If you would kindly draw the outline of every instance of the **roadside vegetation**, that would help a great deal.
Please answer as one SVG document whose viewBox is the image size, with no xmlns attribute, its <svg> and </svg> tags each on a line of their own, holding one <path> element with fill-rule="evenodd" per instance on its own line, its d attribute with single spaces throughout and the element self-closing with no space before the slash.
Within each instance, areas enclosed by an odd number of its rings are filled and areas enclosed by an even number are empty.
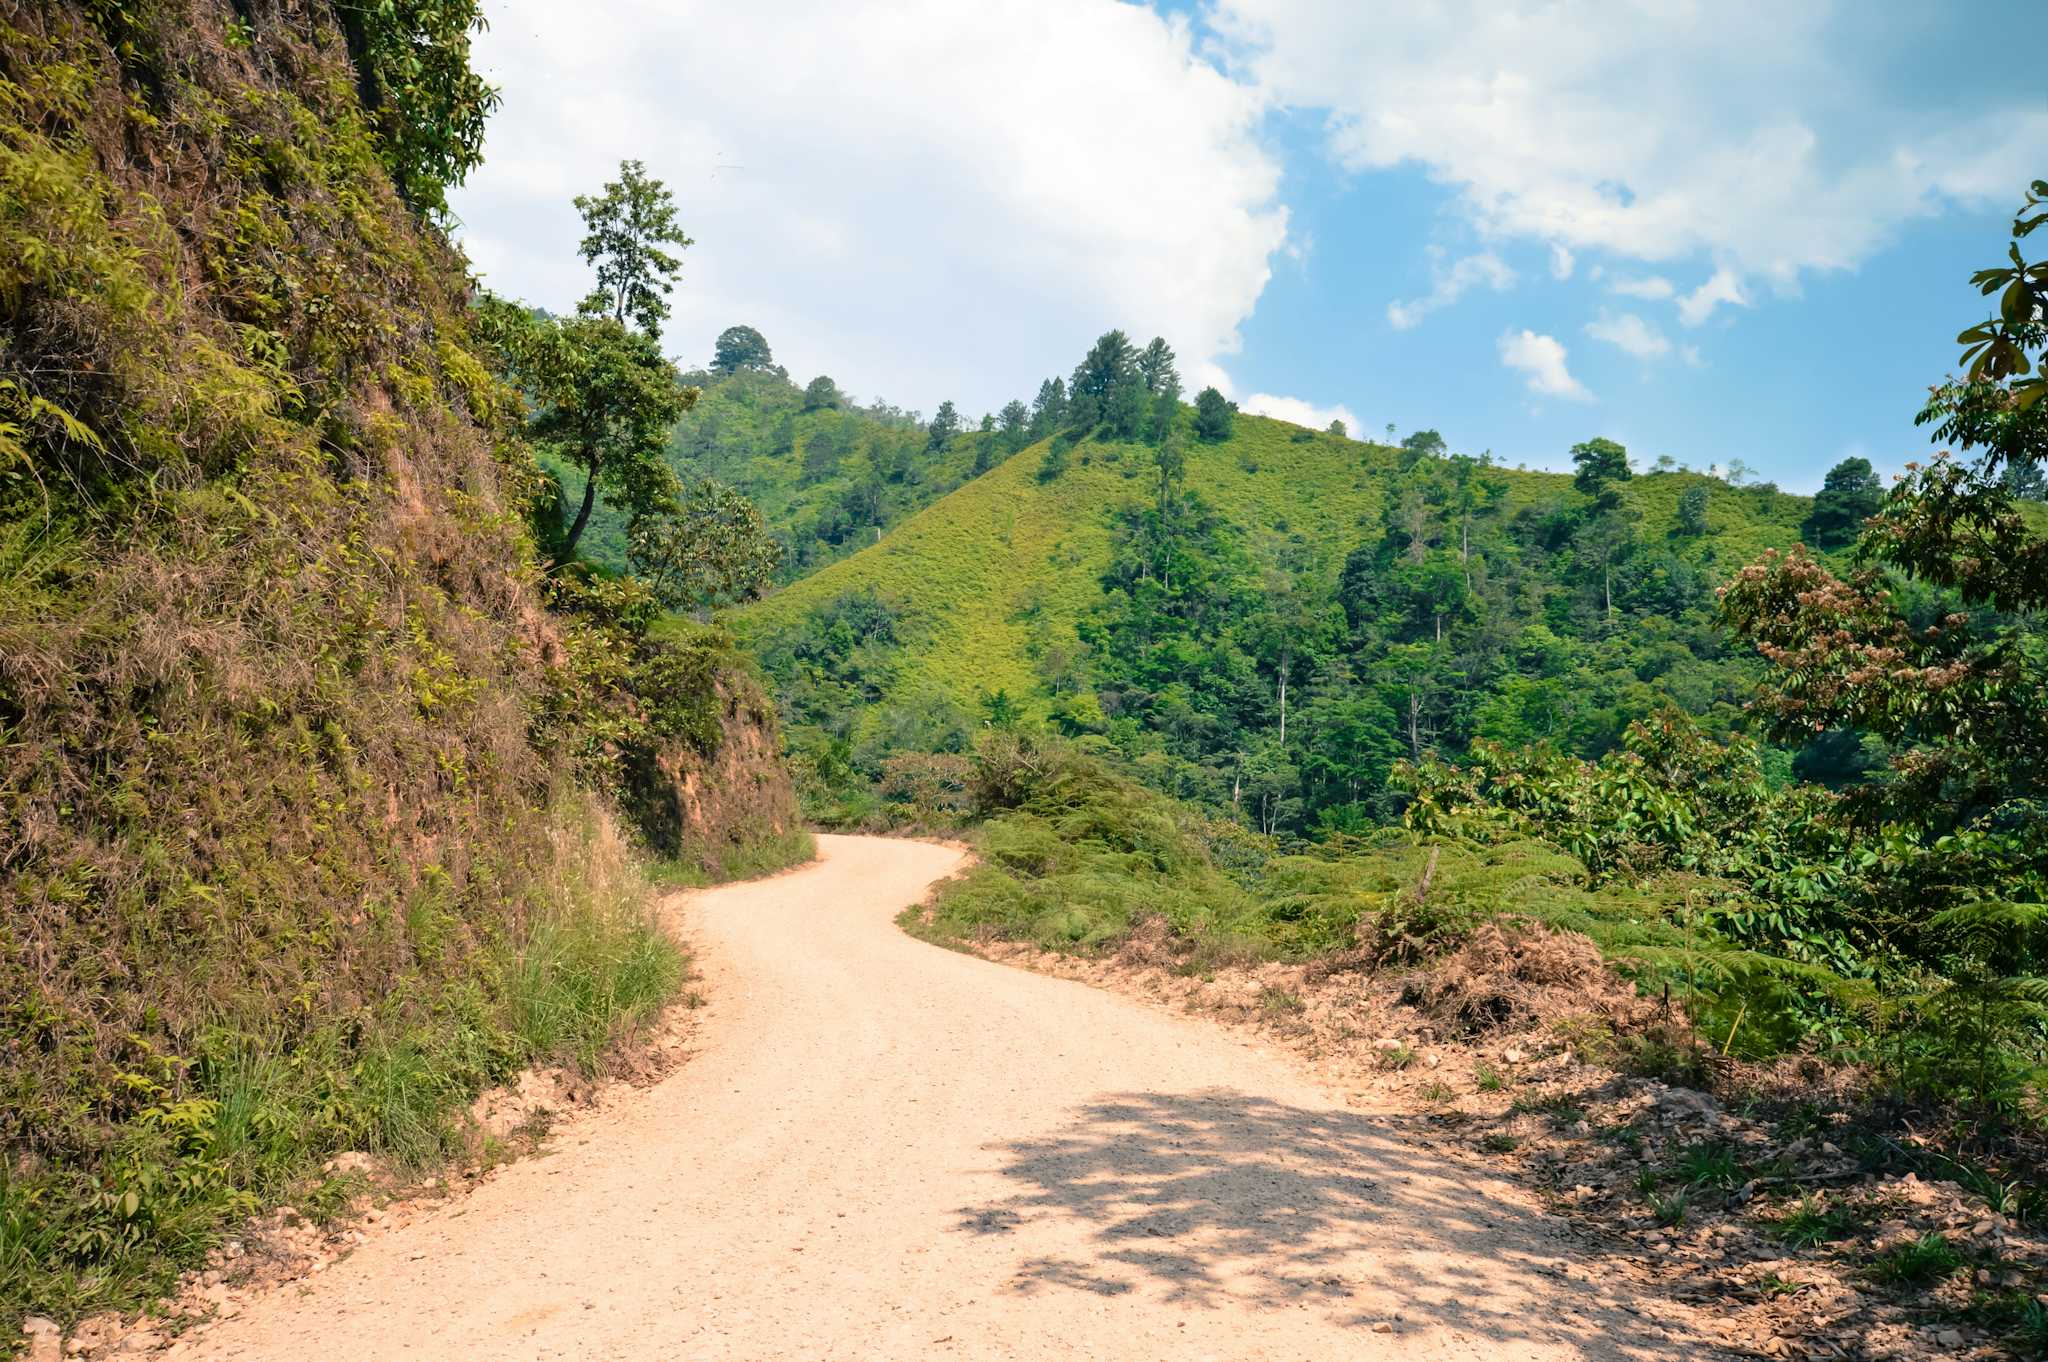
<svg viewBox="0 0 2048 1362">
<path fill-rule="evenodd" d="M 322 1165 L 347 1151 L 422 1170 L 463 1147 L 470 1101 L 529 1064 L 602 1072 L 680 986 L 687 962 L 652 914 L 646 856 L 708 875 L 744 872 L 803 852 L 767 702 L 754 672 L 721 631 L 682 617 L 763 583 L 774 559 L 745 503 L 678 483 L 650 459 L 693 394 L 654 347 L 678 233 L 619 230 L 665 193 L 631 169 L 585 204 L 598 291 L 580 316 L 553 325 L 506 304 L 480 306 L 443 230 L 444 189 L 476 165 L 493 93 L 467 64 L 477 4 L 259 8 L 136 0 L 16 7 L 0 23 L 0 1323 L 38 1312 L 62 1321 L 148 1302 L 236 1222 L 283 1199 L 332 1208 L 348 1196 Z M 635 513 L 637 578 L 582 561 L 535 447 L 620 491 Z"/>
<path fill-rule="evenodd" d="M 1157 502 L 1111 512 L 1104 600 L 1079 616 L 1096 652 L 1090 683 L 1045 707 L 985 703 L 978 736 L 960 752 L 877 753 L 881 778 L 863 792 L 853 743 L 810 758 L 817 806 L 859 823 L 970 827 L 983 863 L 903 921 L 930 939 L 1002 949 L 1011 942 L 1183 980 L 1262 980 L 1250 1018 L 1281 1027 L 1347 996 L 1334 979 L 1407 1007 L 1440 1037 L 1523 1037 L 1454 1088 L 1435 1075 L 1436 1100 L 1506 1092 L 1532 1053 L 1561 1055 L 1548 1101 L 1578 1125 L 1590 1104 L 1616 1111 L 1633 1090 L 1601 1087 L 1602 1067 L 1711 1090 L 1761 1123 L 1747 1151 L 1705 1137 L 1666 1147 L 1635 1193 L 1646 1225 L 1668 1230 L 1739 1208 L 1765 1187 L 1787 1244 L 1856 1237 L 1856 1280 L 1901 1299 L 1941 1290 L 1949 1318 L 2036 1347 L 2040 1261 L 1998 1258 L 1996 1225 L 2036 1234 L 2048 1156 L 2048 789 L 2048 648 L 2039 624 L 2048 596 L 2040 470 L 2048 459 L 2046 266 L 2025 257 L 2048 186 L 2036 182 L 2014 226 L 2010 264 L 1975 277 L 1997 315 L 1965 335 L 1964 374 L 1932 389 L 1921 418 L 1946 449 L 1875 499 L 1851 468 L 1790 517 L 1810 543 L 1764 547 L 1677 614 L 1608 612 L 1609 573 L 1586 545 L 1641 483 L 1614 445 L 1581 446 L 1576 505 L 1561 532 L 1575 544 L 1553 603 L 1581 602 L 1587 649 L 1666 648 L 1681 623 L 1695 641 L 1663 675 L 1720 667 L 1729 709 L 1651 690 L 1611 738 L 1445 725 L 1436 742 L 1381 752 L 1374 797 L 1276 821 L 1251 780 L 1225 794 L 1177 766 L 1227 727 L 1227 699 L 1263 677 L 1277 743 L 1280 664 L 1234 666 L 1213 642 L 1238 637 L 1231 580 L 1161 529 Z M 1461 610 L 1461 564 L 1443 557 L 1438 597 L 1404 595 L 1440 548 L 1410 556 L 1397 515 L 1385 539 L 1350 557 L 1333 601 L 1309 608 L 1341 650 L 1312 666 L 1288 725 L 1308 770 L 1317 704 L 1381 705 L 1374 667 L 1395 666 L 1409 695 L 1437 650 L 1429 610 Z M 770 671 L 793 670 L 795 706 L 829 682 L 904 694 L 906 619 L 875 595 L 815 607 L 808 637 L 762 630 Z M 1849 1179 L 1909 1174 L 1950 1184 L 2000 1219 L 1966 1251 L 1942 1222 L 1816 1195 Z M 1159 445 L 1157 495 L 1195 526 L 1220 520 L 1171 488 L 1170 440 Z M 1478 1148 L 1504 1157 L 1531 1142 L 1526 1122 L 1484 1129 Z M 1495 623 L 1568 640 L 1569 610 Z M 1529 678 L 1508 670 L 1470 711 L 1489 716 Z M 1072 721 L 1076 706 L 1115 692 L 1121 706 L 1106 726 Z M 1190 669 L 1179 685 L 1128 670 L 1157 655 Z M 1380 1068 L 1404 1070 L 1416 1050 L 1399 1037 L 1380 1042 Z M 1637 538 L 1614 582 L 1644 568 L 1641 534 Z M 1771 1120 L 1794 1150 L 1773 1165 Z M 1715 1106 L 1671 1104 L 1714 1124 Z M 1856 1215 L 1883 1230 L 1851 1236 Z"/>
</svg>

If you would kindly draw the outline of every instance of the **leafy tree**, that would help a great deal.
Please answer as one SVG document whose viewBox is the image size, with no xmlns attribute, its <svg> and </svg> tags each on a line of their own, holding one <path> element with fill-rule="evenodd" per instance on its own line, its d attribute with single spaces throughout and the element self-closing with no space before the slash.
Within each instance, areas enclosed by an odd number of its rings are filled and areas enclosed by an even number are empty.
<svg viewBox="0 0 2048 1362">
<path fill-rule="evenodd" d="M 1139 356 L 1126 334 L 1114 329 L 1101 335 L 1074 371 L 1068 389 L 1069 402 L 1068 425 L 1078 431 L 1105 424 L 1114 438 L 1134 438 L 1143 428 L 1149 408 L 1147 381 L 1139 366 Z M 1161 343 L 1166 365 L 1170 371 L 1171 355 Z"/>
<path fill-rule="evenodd" d="M 1921 1022 L 1935 1084 L 1968 1083 L 1981 1105 L 2039 1059 L 2041 1029 L 2048 1017 L 2048 821 L 2048 643 L 2031 617 L 2048 606 L 2048 540 L 2014 502 L 2006 471 L 2048 461 L 2048 430 L 2035 371 L 2048 355 L 2048 271 L 2023 259 L 2020 244 L 2048 215 L 2026 216 L 2048 192 L 2037 180 L 2012 228 L 2011 269 L 1981 271 L 1971 280 L 1987 293 L 2002 290 L 2000 318 L 1961 334 L 1969 376 L 1936 387 L 1919 420 L 1972 459 L 1940 454 L 1929 465 L 1913 465 L 1864 530 L 1857 553 L 1869 565 L 1842 579 L 1800 549 L 1751 563 L 1723 592 L 1723 617 L 1776 668 L 1756 707 L 1781 736 L 1847 731 L 1875 734 L 1891 751 L 1888 771 L 1848 792 L 1847 809 L 1881 829 L 1883 856 L 1873 865 L 1872 930 L 1910 958 L 1941 967 L 1932 987 L 1918 981 L 1897 1006 Z M 1942 593 L 1931 624 L 1901 611 L 1900 585 Z"/>
<path fill-rule="evenodd" d="M 1581 493 L 1593 499 L 1597 508 L 1603 512 L 1613 508 L 1620 498 L 1612 485 L 1633 477 L 1624 446 L 1608 439 L 1597 437 L 1591 440 L 1574 445 L 1570 451 L 1575 468 L 1574 485 Z"/>
<path fill-rule="evenodd" d="M 1414 431 L 1401 442 L 1401 448 L 1405 453 L 1401 464 L 1404 469 L 1411 467 L 1420 459 L 1445 456 L 1448 451 L 1447 443 L 1438 431 L 1432 429 Z"/>
<path fill-rule="evenodd" d="M 404 201 L 418 213 L 445 215 L 447 187 L 460 184 L 481 161 L 485 122 L 501 101 L 499 92 L 471 70 L 470 35 L 487 27 L 480 0 L 382 0 L 375 4 L 358 2 L 335 7 L 357 78 L 358 95 L 374 133 L 377 150 Z"/>
<path fill-rule="evenodd" d="M 1031 418 L 1029 409 L 1020 400 L 1011 400 L 1001 410 L 998 420 L 998 429 L 1003 453 L 1013 453 L 1021 449 L 1028 443 Z"/>
<path fill-rule="evenodd" d="M 990 413 L 984 413 L 978 425 L 979 433 L 986 435 L 994 433 L 995 428 L 995 416 Z"/>
<path fill-rule="evenodd" d="M 1103 404 L 1102 417 L 1104 428 L 1114 438 L 1135 439 L 1149 431 L 1157 398 L 1149 397 L 1141 379 L 1132 377 L 1114 387 Z"/>
<path fill-rule="evenodd" d="M 630 321 L 651 338 L 659 338 L 661 323 L 671 312 L 666 300 L 681 262 L 665 248 L 683 249 L 693 244 L 678 225 L 673 197 L 661 181 L 648 177 L 640 160 L 621 161 L 619 180 L 606 184 L 602 195 L 577 197 L 574 201 L 587 229 L 579 248 L 584 259 L 595 267 L 598 285 L 579 307 L 591 316 L 608 316 L 622 324 Z"/>
<path fill-rule="evenodd" d="M 1802 536 L 1809 543 L 1822 548 L 1839 548 L 1855 540 L 1867 519 L 1876 514 L 1884 498 L 1881 481 L 1866 458 L 1853 457 L 1841 461 L 1829 470 L 1802 527 Z"/>
<path fill-rule="evenodd" d="M 1195 432 L 1200 439 L 1210 443 L 1218 443 L 1228 439 L 1232 432 L 1237 406 L 1223 397 L 1214 386 L 1205 388 L 1198 394 L 1195 406 Z"/>
<path fill-rule="evenodd" d="M 629 531 L 629 561 L 634 572 L 648 583 L 659 601 L 672 610 L 702 611 L 757 597 L 769 586 L 781 555 L 781 545 L 766 533 L 760 514 L 751 501 L 730 487 L 705 479 L 678 495 L 666 494 L 636 517 Z"/>
<path fill-rule="evenodd" d="M 802 480 L 806 485 L 823 481 L 837 474 L 842 447 L 839 437 L 829 426 L 819 426 L 812 430 L 804 442 Z"/>
<path fill-rule="evenodd" d="M 750 326 L 737 325 L 725 329 L 716 339 L 712 368 L 715 373 L 729 375 L 746 370 L 766 371 L 773 366 L 772 352 L 761 332 Z"/>
<path fill-rule="evenodd" d="M 2042 329 L 2048 316 L 2048 258 L 2028 263 L 2021 255 L 2019 244 L 2048 219 L 2048 212 L 2035 212 L 2048 198 L 2048 180 L 2035 179 L 2031 184 L 2012 228 L 2011 267 L 1997 266 L 1978 271 L 1970 281 L 1985 296 L 1999 295 L 1998 316 L 1961 333 L 1962 359 L 1967 364 L 1966 383 L 2005 391 L 2015 412 L 2033 411 L 2048 389 L 2048 372 L 2043 371 L 2040 356 Z"/>
<path fill-rule="evenodd" d="M 1114 388 L 1138 375 L 1137 355 L 1127 335 L 1120 330 L 1113 329 L 1099 337 L 1075 370 L 1069 384 L 1069 399 L 1094 398 L 1104 400 Z"/>
<path fill-rule="evenodd" d="M 671 427 L 695 404 L 699 390 L 685 387 L 653 338 L 609 317 L 538 319 L 510 304 L 487 298 L 479 307 L 479 332 L 497 347 L 532 406 L 526 429 L 534 440 L 557 451 L 586 475 L 581 504 L 562 544 L 561 559 L 573 558 L 601 486 L 610 502 L 636 517 L 651 514 L 673 496 L 673 476 L 663 458 Z"/>
<path fill-rule="evenodd" d="M 1680 534 L 1690 537 L 1701 537 L 1709 532 L 1708 514 L 1710 498 L 1709 490 L 1704 483 L 1696 483 L 1681 494 L 1677 506 L 1677 527 Z"/>
<path fill-rule="evenodd" d="M 947 399 L 942 402 L 928 429 L 928 447 L 934 451 L 941 452 L 950 449 L 953 439 L 960 433 L 961 423 L 954 401 Z"/>
<path fill-rule="evenodd" d="M 1031 409 L 1030 434 L 1034 440 L 1044 438 L 1063 426 L 1067 412 L 1068 400 L 1064 381 L 1057 377 L 1043 381 Z"/>
<path fill-rule="evenodd" d="M 1138 356 L 1137 363 L 1148 393 L 1178 398 L 1181 386 L 1174 353 L 1162 338 L 1155 337 Z"/>
<path fill-rule="evenodd" d="M 842 404 L 843 398 L 830 376 L 818 375 L 805 387 L 802 409 L 807 412 L 824 409 L 836 409 Z"/>
<path fill-rule="evenodd" d="M 1340 419 L 1333 419 L 1326 429 L 1326 433 L 1341 439 L 1348 437 L 1348 430 L 1344 422 Z"/>
</svg>

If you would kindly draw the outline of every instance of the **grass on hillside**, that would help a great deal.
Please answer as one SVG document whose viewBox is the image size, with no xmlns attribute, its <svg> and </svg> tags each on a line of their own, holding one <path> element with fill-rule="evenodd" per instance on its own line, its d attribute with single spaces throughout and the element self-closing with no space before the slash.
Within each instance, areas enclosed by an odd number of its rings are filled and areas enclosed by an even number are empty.
<svg viewBox="0 0 2048 1362">
<path fill-rule="evenodd" d="M 222 1016 L 189 1057 L 185 1096 L 150 1107 L 103 1162 L 104 1179 L 75 1168 L 0 1163 L 0 1320 L 37 1312 L 67 1322 L 103 1310 L 137 1308 L 168 1291 L 180 1271 L 197 1264 L 231 1224 L 269 1204 L 320 1205 L 332 1189 L 320 1166 L 342 1151 L 365 1150 L 418 1173 L 466 1149 L 463 1112 L 480 1091 L 532 1064 L 563 1063 L 596 1075 L 612 1052 L 673 998 L 686 973 L 686 955 L 650 914 L 650 887 L 609 819 L 585 796 L 558 806 L 552 821 L 553 858 L 525 928 L 487 943 L 469 982 L 451 988 L 425 1016 L 409 1010 L 398 989 L 390 1006 L 316 1031 L 288 1050 Z"/>
<path fill-rule="evenodd" d="M 1153 465 L 1149 447 L 1086 442 L 1072 448 L 1067 471 L 1048 482 L 1038 477 L 1048 446 L 1033 445 L 906 520 L 880 542 L 818 571 L 735 616 L 735 629 L 754 642 L 802 626 L 809 612 L 866 589 L 907 608 L 906 638 L 887 702 L 942 698 L 972 713 L 983 696 L 1003 690 L 1033 716 L 1046 712 L 1038 662 L 1051 649 L 1077 650 L 1076 623 L 1102 600 L 1100 581 L 1112 548 L 1107 510 L 1152 496 Z M 1319 555 L 1324 576 L 1333 583 L 1349 548 L 1379 534 L 1384 498 L 1401 452 L 1260 417 L 1239 416 L 1229 441 L 1188 447 L 1187 485 L 1249 535 L 1298 541 Z M 1760 489 L 1739 489 L 1701 475 L 1675 472 L 1640 475 L 1622 486 L 1623 500 L 1640 515 L 1645 542 L 1670 542 L 1688 560 L 1722 577 L 1770 548 L 1794 545 L 1808 500 Z M 1571 494 L 1569 475 L 1500 469 L 1509 487 L 1503 513 Z M 1687 487 L 1710 487 L 1709 534 L 1694 541 L 1674 537 L 1678 499 Z"/>
</svg>

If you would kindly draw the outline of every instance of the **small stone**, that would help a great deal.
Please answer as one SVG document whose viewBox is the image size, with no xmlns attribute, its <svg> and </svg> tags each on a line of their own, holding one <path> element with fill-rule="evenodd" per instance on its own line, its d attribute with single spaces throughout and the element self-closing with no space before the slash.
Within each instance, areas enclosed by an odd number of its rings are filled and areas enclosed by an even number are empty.
<svg viewBox="0 0 2048 1362">
<path fill-rule="evenodd" d="M 1964 1342 L 1964 1335 L 1958 1330 L 1952 1328 L 1940 1331 L 1936 1336 L 1936 1342 L 1942 1346 L 1952 1348 L 1961 1346 Z"/>
<path fill-rule="evenodd" d="M 28 1342 L 23 1356 L 26 1362 L 60 1362 L 63 1350 L 62 1329 L 53 1321 L 45 1317 L 29 1316 L 22 1321 L 22 1332 Z"/>
<path fill-rule="evenodd" d="M 373 1160 L 370 1154 L 360 1151 L 349 1151 L 328 1160 L 323 1167 L 325 1172 L 332 1177 L 351 1174 L 367 1174 L 373 1166 Z"/>
<path fill-rule="evenodd" d="M 1510 1047 L 1503 1050 L 1502 1055 L 1505 1062 L 1512 1064 L 1521 1063 L 1525 1057 L 1523 1052 L 1518 1048 Z"/>
<path fill-rule="evenodd" d="M 1373 1323 L 1372 1327 L 1372 1332 L 1379 1334 L 1389 1334 L 1393 1332 L 1393 1325 L 1387 1321 L 1384 1320 Z"/>
</svg>

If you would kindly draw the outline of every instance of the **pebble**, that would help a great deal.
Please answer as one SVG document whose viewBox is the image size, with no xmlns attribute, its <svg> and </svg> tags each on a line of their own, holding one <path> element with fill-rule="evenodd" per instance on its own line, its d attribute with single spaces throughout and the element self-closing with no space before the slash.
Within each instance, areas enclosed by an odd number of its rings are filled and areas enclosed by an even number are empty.
<svg viewBox="0 0 2048 1362">
<path fill-rule="evenodd" d="M 1939 1332 L 1936 1336 L 1937 1343 L 1945 1347 L 1960 1347 L 1964 1341 L 1964 1335 L 1957 1329 L 1946 1329 Z"/>
<path fill-rule="evenodd" d="M 62 1355 L 62 1330 L 53 1320 L 38 1316 L 29 1316 L 22 1321 L 22 1333 L 27 1337 L 27 1346 L 23 1356 L 26 1362 L 60 1362 Z"/>
</svg>

